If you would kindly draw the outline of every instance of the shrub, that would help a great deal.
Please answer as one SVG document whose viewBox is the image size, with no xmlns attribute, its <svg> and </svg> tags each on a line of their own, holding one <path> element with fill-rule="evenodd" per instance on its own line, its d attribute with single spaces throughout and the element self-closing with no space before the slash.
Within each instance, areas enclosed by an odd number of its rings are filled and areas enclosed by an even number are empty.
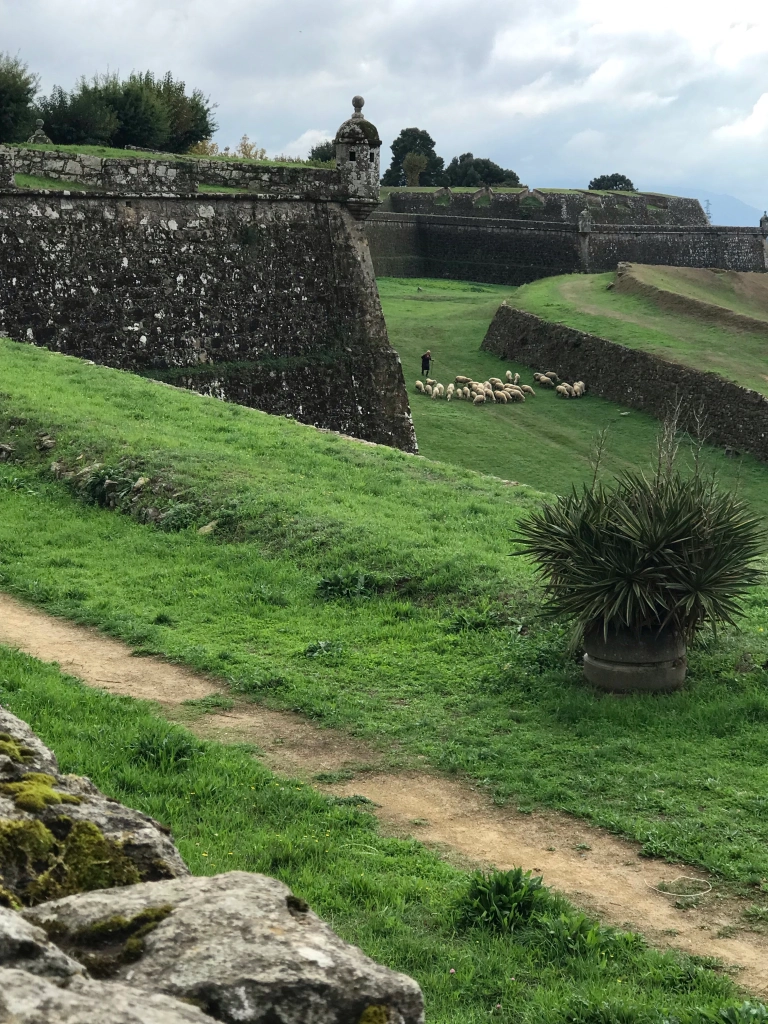
<svg viewBox="0 0 768 1024">
<path fill-rule="evenodd" d="M 460 927 L 478 926 L 502 933 L 512 932 L 517 925 L 527 923 L 536 912 L 544 909 L 550 901 L 550 892 L 543 884 L 543 879 L 518 867 L 509 871 L 475 872 L 470 877 L 469 885 L 458 906 L 458 923 Z"/>
<path fill-rule="evenodd" d="M 631 470 L 621 474 L 610 487 L 598 482 L 544 504 L 518 526 L 521 552 L 531 554 L 545 583 L 546 611 L 553 617 L 566 617 L 575 623 L 575 640 L 592 631 L 627 628 L 659 630 L 670 627 L 690 641 L 703 624 L 733 623 L 740 609 L 740 598 L 749 587 L 762 581 L 766 575 L 753 564 L 763 548 L 764 533 L 760 519 L 738 495 L 720 490 L 713 475 L 705 475 L 697 468 L 687 476 L 675 466 L 676 444 L 670 443 L 668 427 L 654 472 L 649 476 Z"/>
</svg>

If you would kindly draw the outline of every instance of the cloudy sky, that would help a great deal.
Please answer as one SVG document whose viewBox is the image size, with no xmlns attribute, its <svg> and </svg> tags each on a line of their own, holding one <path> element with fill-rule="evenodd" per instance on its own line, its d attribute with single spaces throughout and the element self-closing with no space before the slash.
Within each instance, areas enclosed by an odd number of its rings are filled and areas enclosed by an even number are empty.
<svg viewBox="0 0 768 1024">
<path fill-rule="evenodd" d="M 428 129 L 445 159 L 469 150 L 512 168 L 531 186 L 585 186 L 593 175 L 617 170 L 630 176 L 639 188 L 686 193 L 726 193 L 762 210 L 768 201 L 768 1 L 759 0 L 391 0 L 105 0 L 0 0 L 0 49 L 21 55 L 40 76 L 44 92 L 56 83 L 69 88 L 78 76 L 108 69 L 168 71 L 203 89 L 218 104 L 219 142 L 234 144 L 244 132 L 270 153 L 298 153 L 334 129 L 351 112 L 350 97 L 358 91 L 366 97 L 365 114 L 379 126 L 386 148 L 403 126 Z"/>
</svg>

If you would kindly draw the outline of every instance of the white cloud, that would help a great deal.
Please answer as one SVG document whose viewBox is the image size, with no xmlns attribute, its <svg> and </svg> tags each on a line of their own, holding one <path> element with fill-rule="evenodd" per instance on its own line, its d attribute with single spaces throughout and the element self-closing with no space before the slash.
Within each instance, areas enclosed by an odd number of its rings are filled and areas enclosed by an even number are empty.
<svg viewBox="0 0 768 1024">
<path fill-rule="evenodd" d="M 743 139 L 750 140 L 757 139 L 765 135 L 768 130 L 768 93 L 763 93 L 755 103 L 750 114 L 729 124 L 717 128 L 713 134 L 716 138 L 728 140 L 733 139 Z"/>
<path fill-rule="evenodd" d="M 331 140 L 335 136 L 326 129 L 309 129 L 304 132 L 296 139 L 287 143 L 281 148 L 280 152 L 287 155 L 298 156 L 302 158 L 306 158 L 313 147 L 324 142 Z"/>
</svg>

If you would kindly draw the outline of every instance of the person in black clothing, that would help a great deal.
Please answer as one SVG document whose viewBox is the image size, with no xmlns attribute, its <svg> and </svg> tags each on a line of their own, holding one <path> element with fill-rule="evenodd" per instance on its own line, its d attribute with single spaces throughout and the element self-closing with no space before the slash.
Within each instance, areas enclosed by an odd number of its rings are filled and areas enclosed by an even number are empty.
<svg viewBox="0 0 768 1024">
<path fill-rule="evenodd" d="M 422 375 L 429 375 L 431 362 L 432 359 L 430 350 L 428 350 L 421 356 L 421 369 Z"/>
</svg>

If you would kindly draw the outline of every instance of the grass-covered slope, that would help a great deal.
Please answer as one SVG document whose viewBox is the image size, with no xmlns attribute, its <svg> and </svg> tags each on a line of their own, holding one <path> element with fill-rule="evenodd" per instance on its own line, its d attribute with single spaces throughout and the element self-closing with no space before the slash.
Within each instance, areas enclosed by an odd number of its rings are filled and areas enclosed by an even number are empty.
<svg viewBox="0 0 768 1024">
<path fill-rule="evenodd" d="M 560 1024 L 597 1021 L 607 1024 L 658 1024 L 673 1019 L 685 1024 L 703 1024 L 716 1020 L 719 1008 L 739 1003 L 733 982 L 683 955 L 649 950 L 638 937 L 600 928 L 553 895 L 539 908 L 543 920 L 521 924 L 510 937 L 497 935 L 480 928 L 458 928 L 457 903 L 467 891 L 469 876 L 443 862 L 416 842 L 381 837 L 362 799 L 323 797 L 307 786 L 275 777 L 259 765 L 247 748 L 204 743 L 154 715 L 147 705 L 90 690 L 51 667 L 0 647 L 0 702 L 27 721 L 57 754 L 63 770 L 86 774 L 109 795 L 148 813 L 172 828 L 176 843 L 193 872 L 202 875 L 234 870 L 260 871 L 283 879 L 342 935 L 381 962 L 411 974 L 423 985 L 430 1024 L 479 1024 L 489 1019 L 518 1024 Z"/>
<path fill-rule="evenodd" d="M 716 373 L 739 384 L 768 395 L 768 341 L 764 327 L 757 331 L 743 330 L 715 322 L 708 322 L 700 316 L 667 310 L 648 297 L 624 293 L 612 286 L 617 276 L 613 273 L 590 275 L 569 275 L 544 279 L 519 288 L 510 302 L 515 306 L 549 320 L 563 323 L 633 348 L 639 348 L 669 360 Z"/>
<path fill-rule="evenodd" d="M 768 732 L 766 589 L 750 597 L 743 634 L 708 638 L 692 655 L 689 688 L 669 698 L 599 699 L 583 687 L 579 667 L 566 653 L 564 629 L 540 624 L 530 565 L 510 556 L 510 535 L 517 517 L 539 499 L 537 493 L 463 470 L 336 437 L 284 420 L 20 344 L 0 344 L 1 442 L 16 446 L 0 470 L 0 585 L 72 619 L 94 623 L 146 651 L 156 651 L 227 678 L 236 689 L 370 738 L 401 764 L 421 755 L 428 765 L 480 779 L 498 800 L 562 808 L 639 839 L 650 851 L 702 863 L 726 877 L 752 883 L 768 875 L 767 759 Z M 79 477 L 55 480 L 49 469 L 54 459 L 60 476 L 78 470 Z M 199 534 L 200 525 L 217 521 L 211 533 Z"/>
<path fill-rule="evenodd" d="M 589 288 L 598 288 L 593 279 L 581 275 L 574 278 L 549 279 L 516 290 L 492 285 L 409 279 L 379 279 L 378 283 L 390 338 L 402 359 L 420 451 L 428 457 L 529 484 L 546 491 L 562 492 L 591 478 L 591 458 L 598 430 L 608 427 L 605 469 L 609 472 L 647 465 L 659 425 L 655 418 L 590 395 L 578 402 L 561 402 L 553 392 L 541 389 L 524 404 L 472 407 L 469 403 L 434 401 L 415 392 L 414 381 L 420 377 L 421 354 L 429 347 L 434 357 L 432 376 L 446 384 L 458 374 L 471 375 L 481 381 L 492 375 L 503 377 L 507 368 L 521 373 L 523 381 L 536 386 L 531 372 L 552 369 L 504 362 L 479 349 L 491 320 L 503 298 L 521 306 L 538 286 L 556 288 L 551 282 L 588 282 Z M 707 457 L 727 487 L 740 486 L 753 503 L 768 514 L 768 470 L 750 456 L 734 462 L 712 449 Z M 547 306 L 530 310 L 551 319 L 565 319 L 565 313 L 551 316 Z"/>
<path fill-rule="evenodd" d="M 765 273 L 682 267 L 674 267 L 633 264 L 621 274 L 621 278 L 656 289 L 670 296 L 691 301 L 690 312 L 702 314 L 700 304 L 709 307 L 710 318 L 715 319 L 719 310 L 733 313 L 768 324 L 768 278 Z"/>
</svg>

